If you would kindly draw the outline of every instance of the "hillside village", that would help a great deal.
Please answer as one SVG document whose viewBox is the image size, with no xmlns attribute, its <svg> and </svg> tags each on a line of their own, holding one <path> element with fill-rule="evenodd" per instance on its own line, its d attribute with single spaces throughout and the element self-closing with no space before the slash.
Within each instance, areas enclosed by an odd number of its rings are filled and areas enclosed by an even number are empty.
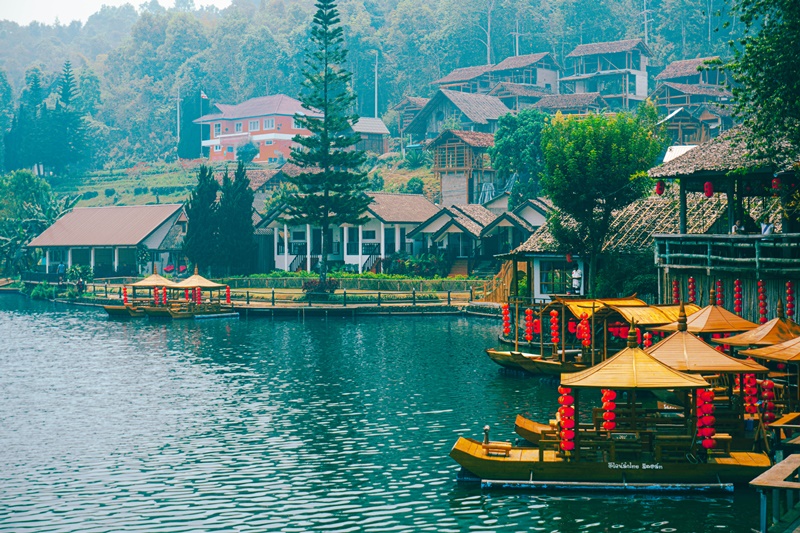
<svg viewBox="0 0 800 533">
<path fill-rule="evenodd" d="M 736 124 L 730 106 L 729 78 L 715 56 L 672 62 L 654 77 L 656 86 L 649 87 L 647 65 L 651 52 L 641 39 L 580 45 L 568 54 L 563 67 L 547 52 L 510 57 L 496 64 L 458 68 L 435 82 L 437 92 L 430 98 L 407 96 L 394 105 L 399 136 L 391 139 L 389 129 L 379 117 L 363 117 L 351 127 L 362 136 L 357 147 L 379 158 L 390 156 L 390 145 L 405 154 L 428 153 L 437 191 L 429 195 L 371 192 L 366 224 L 341 226 L 329 233 L 331 263 L 348 272 L 391 272 L 392 258 L 440 255 L 446 259 L 440 275 L 492 277 L 509 258 L 527 264 L 528 297 L 540 299 L 572 291 L 572 271 L 587 269 L 582 257 L 561 251 L 548 232 L 547 220 L 554 207 L 547 198 L 530 198 L 510 209 L 509 198 L 517 176 L 504 176 L 494 170 L 489 152 L 501 117 L 528 109 L 569 116 L 631 111 L 649 98 L 657 107 L 670 144 L 663 163 L 649 172 L 659 182 L 654 193 L 615 215 L 607 250 L 619 254 L 640 254 L 663 249 L 666 234 L 725 234 L 739 220 L 746 219 L 752 232 L 766 219 L 791 234 L 790 221 L 780 219 L 772 194 L 772 171 L 733 180 L 724 174 L 745 164 L 732 139 Z M 280 203 L 266 213 L 264 204 L 281 185 L 302 170 L 288 161 L 295 136 L 311 134 L 295 122 L 296 114 L 314 114 L 289 95 L 275 94 L 234 103 L 212 105 L 209 112 L 194 121 L 209 131 L 201 143 L 210 163 L 233 163 L 244 146 L 256 147 L 248 176 L 255 195 L 253 226 L 258 249 L 252 271 L 316 271 L 324 239 L 318 227 L 290 225 Z M 90 265 L 98 277 L 133 275 L 137 269 L 177 274 L 188 266 L 180 248 L 187 220 L 179 204 L 157 206 L 77 208 L 29 244 L 44 251 L 40 267 L 44 276 L 52 274 L 57 263 Z M 676 267 L 674 255 L 657 255 L 659 292 L 667 285 L 675 268 L 691 270 L 694 263 Z M 135 249 L 149 249 L 148 261 L 135 267 Z M 118 235 L 97 233 L 96 227 L 121 228 Z M 727 273 L 726 259 L 717 258 L 714 265 Z M 713 164 L 718 177 L 709 179 L 707 164 Z M 142 216 L 135 225 L 129 220 L 133 209 Z M 786 182 L 794 183 L 794 172 L 788 172 Z M 665 182 L 679 184 L 665 192 Z M 101 222 L 89 223 L 96 211 Z M 573 292 L 584 294 L 583 283 Z"/>
</svg>

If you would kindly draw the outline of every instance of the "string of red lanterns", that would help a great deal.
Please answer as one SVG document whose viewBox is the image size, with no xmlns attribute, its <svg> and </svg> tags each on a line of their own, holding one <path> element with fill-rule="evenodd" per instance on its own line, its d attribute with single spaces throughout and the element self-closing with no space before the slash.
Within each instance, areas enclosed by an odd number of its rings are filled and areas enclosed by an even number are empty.
<svg viewBox="0 0 800 533">
<path fill-rule="evenodd" d="M 533 321 L 533 311 L 530 307 L 525 310 L 525 340 L 530 343 L 532 341 L 534 328 Z"/>
<path fill-rule="evenodd" d="M 555 345 L 559 344 L 560 338 L 559 331 L 558 310 L 551 310 L 550 315 L 551 338 L 551 342 Z"/>
<path fill-rule="evenodd" d="M 744 381 L 744 409 L 747 414 L 754 414 L 758 412 L 757 401 L 757 393 L 758 391 L 756 378 L 754 374 L 746 374 Z"/>
<path fill-rule="evenodd" d="M 167 301 L 168 299 L 166 287 L 163 287 L 162 290 L 162 305 L 166 306 L 167 305 Z"/>
<path fill-rule="evenodd" d="M 768 321 L 766 316 L 767 314 L 767 309 L 766 292 L 763 281 L 759 279 L 758 284 L 758 289 L 759 313 L 760 317 L 759 320 L 760 324 L 764 324 Z"/>
<path fill-rule="evenodd" d="M 653 345 L 652 334 L 651 332 L 648 332 L 643 335 L 644 340 L 644 347 L 647 348 L 652 346 Z"/>
<path fill-rule="evenodd" d="M 694 277 L 688 277 L 688 301 L 693 304 L 696 303 L 696 282 Z"/>
<path fill-rule="evenodd" d="M 226 304 L 230 304 L 231 302 L 231 293 L 230 288 L 227 284 L 226 287 Z"/>
<path fill-rule="evenodd" d="M 572 392 L 571 388 L 559 386 L 558 391 L 560 395 L 558 401 L 560 405 L 558 412 L 560 416 L 559 425 L 560 432 L 559 435 L 561 440 L 560 445 L 561 449 L 568 455 L 575 447 L 575 419 L 574 398 L 571 394 Z"/>
<path fill-rule="evenodd" d="M 153 290 L 154 305 L 157 306 L 158 306 L 159 302 L 159 291 L 158 287 L 154 287 Z"/>
<path fill-rule="evenodd" d="M 189 290 L 190 289 L 186 288 L 184 294 L 184 295 L 186 302 L 189 302 L 190 298 L 189 297 Z"/>
<path fill-rule="evenodd" d="M 711 389 L 697 389 L 696 394 L 698 438 L 702 439 L 701 444 L 704 449 L 709 450 L 713 448 L 717 444 L 713 438 L 716 433 L 714 427 L 715 421 L 713 400 L 714 402 L 714 391 Z"/>
<path fill-rule="evenodd" d="M 716 305 L 721 307 L 724 306 L 724 302 L 723 285 L 722 280 L 716 280 Z"/>
<path fill-rule="evenodd" d="M 614 390 L 606 389 L 601 389 L 604 414 L 603 415 L 603 422 L 602 426 L 604 430 L 610 431 L 616 428 L 616 424 L 615 420 L 616 416 L 615 410 L 616 406 L 615 400 L 617 396 L 616 392 Z"/>
<path fill-rule="evenodd" d="M 742 316 L 742 287 L 741 282 L 738 278 L 734 282 L 734 311 L 737 315 Z"/>
<path fill-rule="evenodd" d="M 123 287 L 122 291 L 123 297 L 123 304 L 128 304 L 128 294 L 127 287 Z"/>
<path fill-rule="evenodd" d="M 510 335 L 511 329 L 510 309 L 508 304 L 503 304 L 502 308 L 502 312 L 503 334 L 506 336 Z"/>
<path fill-rule="evenodd" d="M 588 313 L 582 313 L 580 323 L 578 327 L 579 338 L 581 341 L 582 346 L 587 348 L 591 346 L 591 330 L 588 319 Z"/>
<path fill-rule="evenodd" d="M 786 281 L 786 316 L 792 320 L 794 316 L 794 302 L 795 304 L 793 283 L 792 281 Z"/>
<path fill-rule="evenodd" d="M 762 395 L 762 406 L 763 411 L 762 418 L 765 427 L 776 420 L 775 409 L 775 405 L 774 401 L 775 397 L 774 386 L 774 382 L 768 379 L 764 379 L 761 383 Z"/>
<path fill-rule="evenodd" d="M 672 281 L 672 286 L 673 304 L 677 304 L 676 305 L 680 303 L 680 297 L 679 284 L 677 279 Z"/>
</svg>

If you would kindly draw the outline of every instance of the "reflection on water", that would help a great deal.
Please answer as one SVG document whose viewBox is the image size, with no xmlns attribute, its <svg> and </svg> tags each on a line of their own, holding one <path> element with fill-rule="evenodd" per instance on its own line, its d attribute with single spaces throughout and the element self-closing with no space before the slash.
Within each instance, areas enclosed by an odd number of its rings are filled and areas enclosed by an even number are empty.
<svg viewBox="0 0 800 533">
<path fill-rule="evenodd" d="M 526 412 L 538 419 L 548 419 L 556 405 L 555 383 L 502 371 L 483 354 L 498 329 L 494 320 L 456 317 L 430 317 L 180 322 L 112 321 L 96 310 L 37 303 L 5 294 L 0 301 L 0 467 L 0 530 L 5 531 L 487 531 L 748 531 L 757 525 L 757 498 L 747 491 L 732 498 L 486 492 L 454 482 L 458 466 L 446 455 L 459 433 L 480 437 L 483 424 L 492 425 L 492 438 L 512 440 L 515 413 Z"/>
</svg>

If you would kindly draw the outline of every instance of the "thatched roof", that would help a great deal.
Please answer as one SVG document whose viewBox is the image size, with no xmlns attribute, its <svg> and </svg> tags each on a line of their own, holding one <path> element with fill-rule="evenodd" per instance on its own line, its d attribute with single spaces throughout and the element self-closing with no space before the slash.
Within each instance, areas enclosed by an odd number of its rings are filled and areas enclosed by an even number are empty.
<svg viewBox="0 0 800 533">
<path fill-rule="evenodd" d="M 755 159 L 745 143 L 746 129 L 741 127 L 735 127 L 715 138 L 702 144 L 680 156 L 668 162 L 653 168 L 648 171 L 649 176 L 653 178 L 677 178 L 702 173 L 719 173 L 723 174 L 740 169 L 756 170 L 761 169 L 771 172 L 774 165 L 763 159 Z M 791 165 L 785 164 L 780 164 L 781 169 L 788 169 Z"/>
<path fill-rule="evenodd" d="M 654 234 L 675 234 L 679 232 L 679 201 L 675 194 L 666 194 L 662 196 L 652 196 L 633 203 L 614 214 L 604 251 L 633 252 L 652 248 Z M 714 223 L 726 212 L 727 205 L 719 195 L 708 199 L 701 194 L 689 193 L 687 197 L 687 232 L 700 234 L 708 232 Z M 549 226 L 546 224 L 541 227 L 524 243 L 512 253 L 541 252 L 554 252 L 558 250 L 558 245 L 549 230 Z"/>
<path fill-rule="evenodd" d="M 766 347 L 748 350 L 740 351 L 740 354 L 774 361 L 791 362 L 800 362 L 800 337 L 778 344 Z"/>
</svg>

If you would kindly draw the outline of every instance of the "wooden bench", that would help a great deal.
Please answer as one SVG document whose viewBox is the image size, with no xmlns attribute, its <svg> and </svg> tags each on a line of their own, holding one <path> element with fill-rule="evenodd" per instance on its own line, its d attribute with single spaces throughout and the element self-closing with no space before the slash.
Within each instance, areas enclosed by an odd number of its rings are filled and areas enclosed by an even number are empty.
<svg viewBox="0 0 800 533">
<path fill-rule="evenodd" d="M 511 442 L 493 441 L 495 442 L 483 443 L 482 442 L 482 446 L 487 455 L 500 455 L 508 457 L 510 453 L 512 446 Z"/>
<path fill-rule="evenodd" d="M 691 452 L 692 441 L 692 437 L 685 435 L 656 435 L 654 442 L 655 455 L 654 459 L 658 462 L 668 460 L 676 460 L 683 459 L 687 453 Z"/>
<path fill-rule="evenodd" d="M 712 453 L 716 452 L 720 452 L 724 455 L 730 455 L 732 439 L 732 435 L 725 433 L 718 433 L 712 438 L 716 441 L 716 446 L 711 451 Z"/>
</svg>

